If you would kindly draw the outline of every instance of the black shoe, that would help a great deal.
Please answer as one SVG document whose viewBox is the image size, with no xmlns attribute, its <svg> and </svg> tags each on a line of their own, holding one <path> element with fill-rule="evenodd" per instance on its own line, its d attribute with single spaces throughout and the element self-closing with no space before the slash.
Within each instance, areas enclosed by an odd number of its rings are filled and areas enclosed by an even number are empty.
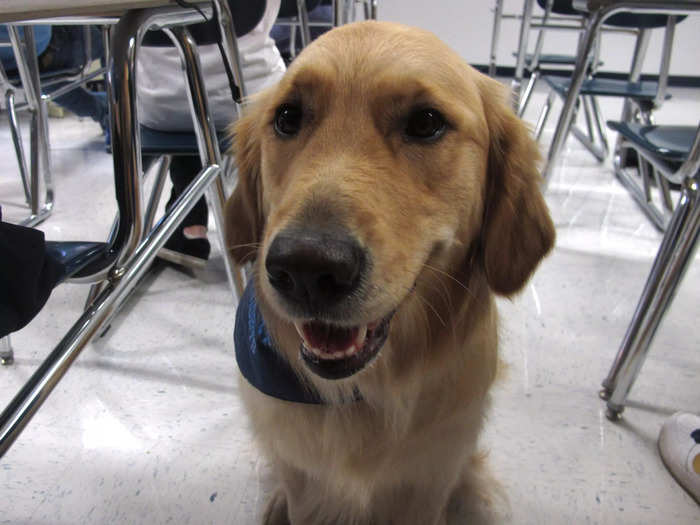
<svg viewBox="0 0 700 525">
<path fill-rule="evenodd" d="M 170 238 L 161 249 L 158 253 L 158 257 L 164 260 L 180 265 L 195 268 L 202 268 L 205 266 L 210 254 L 211 247 L 209 241 L 205 238 L 197 238 L 189 239 L 185 237 L 181 229 L 178 229 Z"/>
</svg>

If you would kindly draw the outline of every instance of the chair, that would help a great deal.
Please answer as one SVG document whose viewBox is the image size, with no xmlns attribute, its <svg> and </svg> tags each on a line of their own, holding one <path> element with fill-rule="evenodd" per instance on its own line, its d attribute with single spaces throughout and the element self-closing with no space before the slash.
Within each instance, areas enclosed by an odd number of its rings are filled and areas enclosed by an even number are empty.
<svg viewBox="0 0 700 525">
<path fill-rule="evenodd" d="M 289 28 L 289 35 L 272 33 L 277 45 L 285 59 L 289 62 L 295 58 L 297 53 L 323 32 L 340 25 L 354 21 L 356 16 L 355 10 L 356 4 L 362 4 L 365 20 L 377 19 L 377 0 L 282 0 L 275 26 Z M 332 12 L 331 16 L 327 18 L 327 12 L 322 10 L 328 7 Z M 299 31 L 299 42 L 297 42 L 297 27 Z"/>
<path fill-rule="evenodd" d="M 186 9 L 174 6 L 126 11 L 110 34 L 112 54 L 109 58 L 109 92 L 116 195 L 119 209 L 119 218 L 107 240 L 76 255 L 82 259 L 79 268 L 70 264 L 71 278 L 83 282 L 98 282 L 106 279 L 106 283 L 73 326 L 0 415 L 0 456 L 6 452 L 91 338 L 108 324 L 150 265 L 158 251 L 197 201 L 208 190 L 219 232 L 223 235 L 221 169 L 217 143 L 200 71 L 194 38 L 182 25 L 201 21 L 202 13 L 215 13 L 224 55 L 234 78 L 241 78 L 231 13 L 227 3 L 214 0 L 213 7 L 202 4 Z M 139 43 L 147 31 L 154 28 L 162 28 L 179 50 L 187 77 L 197 145 L 201 157 L 205 160 L 203 169 L 151 231 L 145 233 L 141 197 L 141 153 L 135 93 L 134 62 Z M 230 284 L 235 290 L 240 282 L 233 277 L 237 271 L 225 252 L 224 259 Z"/>
<path fill-rule="evenodd" d="M 681 185 L 680 197 L 674 208 L 670 202 L 665 202 L 672 214 L 634 315 L 608 375 L 604 381 L 600 395 L 607 403 L 607 414 L 610 419 L 619 419 L 624 409 L 626 398 L 644 362 L 656 331 L 673 298 L 686 270 L 692 261 L 700 230 L 700 126 L 659 126 L 630 122 L 608 122 L 609 126 L 620 134 L 622 148 L 634 150 L 638 156 L 638 167 L 646 190 L 650 188 L 649 171 L 654 172 L 654 179 L 660 188 L 665 188 L 669 182 Z"/>
<path fill-rule="evenodd" d="M 633 29 L 637 35 L 635 49 L 628 80 L 604 79 L 596 76 L 595 68 L 591 69 L 590 64 L 595 58 L 589 58 L 589 72 L 582 84 L 574 111 L 574 122 L 576 111 L 583 107 L 586 125 L 584 130 L 572 124 L 569 131 L 592 153 L 599 162 L 604 161 L 609 152 L 609 148 L 597 99 L 603 96 L 624 98 L 627 106 L 626 112 L 643 122 L 652 122 L 652 112 L 658 109 L 667 97 L 666 92 L 675 27 L 678 20 L 675 16 L 647 14 L 620 13 L 609 18 L 605 23 L 605 27 Z M 641 81 L 641 69 L 649 42 L 651 28 L 666 27 L 658 81 Z M 535 130 L 535 135 L 539 140 L 556 96 L 564 99 L 570 90 L 571 78 L 546 75 L 541 78 L 549 85 L 550 92 L 538 118 Z M 599 48 L 596 40 L 595 49 Z"/>
<path fill-rule="evenodd" d="M 548 30 L 572 30 L 580 33 L 583 29 L 584 16 L 579 12 L 574 10 L 571 6 L 571 2 L 567 0 L 537 0 L 539 7 L 544 10 L 540 23 L 530 25 L 530 29 L 539 29 L 533 53 L 525 53 L 523 67 L 529 74 L 528 82 L 519 100 L 518 115 L 522 118 L 538 80 L 542 74 L 543 68 L 564 68 L 572 70 L 576 60 L 576 56 L 571 54 L 551 53 L 543 53 L 545 34 Z M 602 65 L 597 56 L 593 59 L 592 67 L 596 68 Z M 519 52 L 513 52 L 514 57 L 519 58 Z"/>
<path fill-rule="evenodd" d="M 564 97 L 563 106 L 547 154 L 547 158 L 542 170 L 545 188 L 550 181 L 572 124 L 582 86 L 585 80 L 588 70 L 589 59 L 604 23 L 613 16 L 620 13 L 627 12 L 648 14 L 652 12 L 665 16 L 674 15 L 682 15 L 700 11 L 700 2 L 694 1 L 669 1 L 662 5 L 643 0 L 573 0 L 573 7 L 584 12 L 588 13 L 585 23 L 585 27 L 577 51 L 577 61 L 569 83 L 569 89 Z M 632 73 L 640 71 L 633 67 Z M 625 104 L 627 108 L 632 107 Z"/>
<path fill-rule="evenodd" d="M 8 32 L 18 68 L 17 74 L 9 76 L 0 63 L 0 91 L 5 100 L 8 114 L 11 133 L 26 201 L 30 209 L 30 215 L 19 223 L 26 226 L 34 226 L 49 217 L 53 209 L 54 191 L 51 174 L 48 130 L 47 105 L 48 101 L 68 92 L 105 73 L 105 67 L 88 73 L 91 62 L 91 40 L 87 25 L 83 28 L 84 56 L 82 62 L 74 68 L 38 74 L 37 58 L 34 52 L 34 32 L 32 26 L 27 26 L 20 32 L 17 26 L 9 25 Z M 30 163 L 27 162 L 17 112 L 23 110 L 27 111 L 31 114 L 30 135 Z M 52 92 L 45 92 L 45 88 L 53 84 L 69 83 Z M 40 202 L 40 179 L 43 179 L 45 196 L 43 206 Z M 17 95 L 23 93 L 26 102 L 18 105 L 16 101 Z"/>
<path fill-rule="evenodd" d="M 674 178 L 683 181 L 680 199 L 677 204 L 631 323 L 600 395 L 608 401 L 608 417 L 615 420 L 621 416 L 628 391 L 637 375 L 654 333 L 688 265 L 697 240 L 699 219 L 698 192 L 698 176 L 700 144 L 697 131 L 684 163 L 675 172 Z M 662 6 L 643 0 L 575 0 L 574 6 L 589 13 L 578 51 L 577 60 L 562 111 L 559 117 L 543 170 L 545 185 L 550 180 L 563 145 L 586 74 L 588 60 L 603 23 L 612 16 L 621 12 L 653 11 L 665 15 L 681 15 L 700 11 L 700 1 L 683 2 L 669 1 Z M 626 140 L 631 144 L 643 144 L 641 140 L 631 138 L 636 135 L 643 137 L 645 133 L 630 133 L 627 138 L 621 137 L 620 141 Z M 659 159 L 652 153 L 643 157 L 653 164 Z M 632 129 L 641 123 L 623 120 Z M 653 134 L 646 133 L 646 138 L 652 138 Z M 664 153 L 657 148 L 657 153 Z"/>
<path fill-rule="evenodd" d="M 275 26 L 288 27 L 289 31 L 287 46 L 282 45 L 282 40 L 287 40 L 275 36 L 275 40 L 279 49 L 283 56 L 287 56 L 289 61 L 293 60 L 298 52 L 311 42 L 312 38 L 311 30 L 312 26 L 317 27 L 323 27 L 330 29 L 334 24 L 319 20 L 312 20 L 309 15 L 322 3 L 321 0 L 282 0 Z M 297 29 L 299 29 L 300 43 L 300 49 L 297 44 Z"/>
</svg>

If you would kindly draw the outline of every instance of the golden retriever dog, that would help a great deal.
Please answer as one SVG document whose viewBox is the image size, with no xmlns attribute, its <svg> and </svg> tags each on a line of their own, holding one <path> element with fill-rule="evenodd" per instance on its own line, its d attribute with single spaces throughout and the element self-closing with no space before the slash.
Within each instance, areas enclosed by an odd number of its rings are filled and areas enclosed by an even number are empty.
<svg viewBox="0 0 700 525">
<path fill-rule="evenodd" d="M 253 281 L 257 306 L 278 356 L 320 403 L 292 402 L 270 396 L 242 379 L 241 392 L 255 436 L 280 483 L 262 518 L 265 524 L 437 524 L 463 522 L 456 518 L 473 495 L 489 490 L 478 482 L 483 458 L 476 445 L 488 404 L 488 392 L 497 372 L 498 326 L 494 295 L 511 296 L 521 289 L 554 243 L 555 230 L 539 188 L 538 151 L 525 125 L 511 112 L 502 85 L 474 70 L 430 32 L 396 24 L 372 21 L 352 24 L 332 30 L 316 40 L 297 57 L 279 84 L 255 98 L 234 128 L 234 151 L 240 180 L 226 207 L 227 242 L 237 262 L 253 262 Z"/>
</svg>

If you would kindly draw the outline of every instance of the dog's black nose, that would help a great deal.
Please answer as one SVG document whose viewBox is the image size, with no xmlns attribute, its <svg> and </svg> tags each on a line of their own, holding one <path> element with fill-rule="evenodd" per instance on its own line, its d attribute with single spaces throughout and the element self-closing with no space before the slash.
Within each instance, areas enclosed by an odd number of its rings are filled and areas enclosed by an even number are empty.
<svg viewBox="0 0 700 525">
<path fill-rule="evenodd" d="M 311 313 L 334 305 L 358 288 L 361 275 L 365 265 L 365 252 L 354 238 L 343 232 L 317 230 L 286 230 L 279 233 L 270 245 L 265 262 L 269 280 L 272 286 L 287 299 Z"/>
</svg>

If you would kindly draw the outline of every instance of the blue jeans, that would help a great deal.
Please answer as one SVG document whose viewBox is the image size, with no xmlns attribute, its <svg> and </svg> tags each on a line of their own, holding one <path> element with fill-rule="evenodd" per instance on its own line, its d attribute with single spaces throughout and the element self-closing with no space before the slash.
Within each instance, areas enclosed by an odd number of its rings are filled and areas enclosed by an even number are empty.
<svg viewBox="0 0 700 525">
<path fill-rule="evenodd" d="M 86 52 L 82 26 L 54 26 L 51 41 L 46 49 L 39 59 L 40 71 L 44 73 L 75 69 L 84 62 Z M 104 92 L 97 93 L 88 91 L 82 87 L 78 87 L 54 99 L 57 104 L 81 117 L 89 117 L 102 125 L 104 131 L 108 125 L 108 113 L 106 97 Z M 94 26 L 90 26 L 91 52 L 90 60 L 104 57 L 104 49 L 101 30 Z M 64 81 L 46 87 L 46 91 L 50 93 L 68 84 Z"/>
</svg>

